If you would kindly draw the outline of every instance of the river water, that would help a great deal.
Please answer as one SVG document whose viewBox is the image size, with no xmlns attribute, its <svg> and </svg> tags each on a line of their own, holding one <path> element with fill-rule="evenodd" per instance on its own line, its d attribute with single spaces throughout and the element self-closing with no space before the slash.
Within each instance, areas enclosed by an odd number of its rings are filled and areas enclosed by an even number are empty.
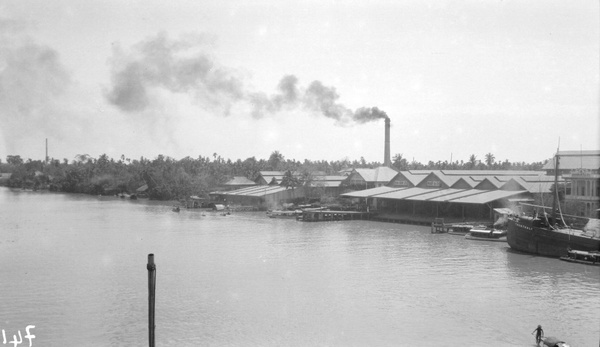
<svg viewBox="0 0 600 347">
<path fill-rule="evenodd" d="M 598 346 L 600 339 L 600 268 L 512 252 L 506 243 L 472 241 L 448 234 L 431 234 L 428 227 L 365 221 L 308 223 L 268 218 L 261 212 L 239 212 L 225 217 L 217 213 L 186 210 L 174 214 L 169 205 L 149 201 L 0 189 L 0 329 L 4 331 L 6 346 L 20 330 L 24 346 L 71 346 L 148 346 L 148 288 L 147 255 L 154 252 L 157 269 L 156 304 L 156 346 L 535 346 L 531 332 L 541 323 L 547 336 L 555 336 L 575 346 Z M 35 338 L 25 339 L 28 325 Z"/>
</svg>

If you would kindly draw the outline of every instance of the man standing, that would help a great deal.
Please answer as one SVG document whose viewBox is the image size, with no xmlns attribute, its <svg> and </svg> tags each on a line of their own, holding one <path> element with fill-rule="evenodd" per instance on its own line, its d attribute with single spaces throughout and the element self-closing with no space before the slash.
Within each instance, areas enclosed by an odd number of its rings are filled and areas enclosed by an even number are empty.
<svg viewBox="0 0 600 347">
<path fill-rule="evenodd" d="M 536 345 L 537 343 L 538 347 L 541 340 L 541 339 L 544 335 L 543 329 L 542 329 L 541 325 L 537 325 L 539 326 L 531 333 L 533 335 L 534 332 L 536 332 Z"/>
</svg>

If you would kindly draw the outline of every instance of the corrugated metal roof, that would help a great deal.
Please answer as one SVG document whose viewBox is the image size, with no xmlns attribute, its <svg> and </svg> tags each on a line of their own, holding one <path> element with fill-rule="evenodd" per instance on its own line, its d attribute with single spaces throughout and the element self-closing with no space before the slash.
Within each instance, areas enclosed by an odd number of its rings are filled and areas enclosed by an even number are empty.
<svg viewBox="0 0 600 347">
<path fill-rule="evenodd" d="M 536 171 L 514 170 L 439 170 L 445 175 L 471 176 L 529 176 L 544 175 L 546 171 Z"/>
<path fill-rule="evenodd" d="M 375 188 L 357 191 L 341 194 L 341 196 L 345 197 L 360 198 L 371 197 L 377 195 L 394 191 L 408 189 L 406 188 L 396 188 L 385 186 L 380 186 L 382 187 L 377 187 Z"/>
<path fill-rule="evenodd" d="M 524 182 L 520 185 L 531 193 L 551 193 L 551 188 L 553 184 L 554 183 L 546 182 Z"/>
<path fill-rule="evenodd" d="M 447 176 L 440 172 L 440 178 L 444 183 L 450 187 L 460 180 L 462 178 L 459 176 Z"/>
<path fill-rule="evenodd" d="M 554 180 L 554 176 L 547 175 L 543 174 L 545 175 L 534 176 L 530 176 L 520 177 L 523 181 L 530 182 L 553 182 Z"/>
<path fill-rule="evenodd" d="M 239 189 L 231 191 L 221 192 L 214 192 L 213 194 L 231 195 L 242 196 L 261 196 L 275 193 L 287 190 L 285 187 L 275 186 L 262 185 L 260 186 L 256 186 Z"/>
<path fill-rule="evenodd" d="M 455 203 L 476 204 L 484 204 L 493 201 L 521 194 L 528 191 L 511 191 L 495 190 L 493 191 L 481 191 L 481 193 L 476 194 L 467 196 L 451 200 L 449 201 Z"/>
<path fill-rule="evenodd" d="M 559 165 L 559 170 L 569 170 L 583 168 L 583 169 L 598 170 L 600 167 L 600 150 L 586 150 L 584 151 L 559 151 L 558 155 L 560 156 Z M 544 170 L 553 170 L 555 165 L 553 157 L 543 167 Z"/>
<path fill-rule="evenodd" d="M 472 189 L 469 189 L 465 190 L 459 191 L 449 195 L 444 195 L 437 198 L 431 199 L 430 201 L 440 202 L 444 202 L 451 201 L 455 199 L 466 197 L 473 195 L 479 194 L 482 190 Z"/>
<path fill-rule="evenodd" d="M 472 188 L 476 186 L 478 183 L 471 178 L 467 176 L 462 176 L 464 177 L 461 177 L 455 182 L 451 185 L 453 186 L 457 185 L 461 180 L 465 182 L 468 186 Z"/>
<path fill-rule="evenodd" d="M 431 170 L 408 170 L 406 171 L 401 171 L 404 172 L 408 172 L 412 174 L 413 175 L 425 175 L 425 176 L 431 173 L 433 171 Z"/>
<path fill-rule="evenodd" d="M 341 186 L 342 182 L 343 181 L 314 181 L 310 182 L 309 186 L 314 187 L 337 187 Z"/>
<path fill-rule="evenodd" d="M 491 181 L 495 180 L 496 181 L 500 181 L 495 177 L 497 176 L 489 175 L 471 175 L 469 177 L 479 184 L 481 182 L 486 180 Z"/>
<path fill-rule="evenodd" d="M 384 166 L 373 169 L 355 169 L 354 171 L 358 173 L 366 182 L 382 182 L 386 183 L 391 181 L 395 177 L 398 172 L 395 170 Z"/>
<path fill-rule="evenodd" d="M 525 190 L 515 191 L 492 190 L 466 189 L 466 190 L 447 188 L 448 189 L 431 189 L 414 187 L 410 188 L 377 187 L 372 189 L 343 194 L 342 196 L 348 197 L 371 198 L 377 198 L 397 200 L 423 201 L 444 202 L 475 204 L 482 204 L 504 198 L 521 194 L 526 192 Z"/>
<path fill-rule="evenodd" d="M 452 195 L 466 191 L 471 191 L 470 190 L 453 189 L 449 188 L 447 189 L 442 189 L 427 193 L 411 197 L 406 200 L 423 201 L 434 201 L 432 200 L 441 201 L 448 201 Z"/>
<path fill-rule="evenodd" d="M 497 178 L 493 177 L 487 177 L 482 180 L 482 181 L 478 183 L 475 187 L 476 188 L 481 185 L 485 185 L 487 183 L 491 184 L 493 186 L 497 189 L 499 189 L 504 183 L 498 180 Z"/>
<path fill-rule="evenodd" d="M 377 197 L 389 199 L 395 199 L 397 200 L 408 199 L 408 198 L 432 192 L 433 189 L 414 187 L 410 188 L 405 188 L 401 190 L 394 191 L 384 194 L 378 195 Z M 436 191 L 438 190 L 440 189 L 436 189 Z"/>
<path fill-rule="evenodd" d="M 402 175 L 414 185 L 416 185 L 422 181 L 427 175 L 417 174 L 413 174 L 413 173 L 409 171 L 407 172 L 401 172 Z"/>
<path fill-rule="evenodd" d="M 232 179 L 225 183 L 225 185 L 231 186 L 242 185 L 255 185 L 257 184 L 253 181 L 243 176 L 236 176 L 232 178 Z"/>
<path fill-rule="evenodd" d="M 348 176 L 340 175 L 326 175 L 322 176 L 314 176 L 313 179 L 315 181 L 342 181 L 348 178 Z"/>
<path fill-rule="evenodd" d="M 531 193 L 551 193 L 551 188 L 553 184 L 553 180 L 526 181 L 525 179 L 520 177 L 516 177 L 502 185 L 501 189 L 504 189 L 512 184 L 516 184 L 522 188 L 525 189 Z M 560 184 L 565 181 L 559 180 Z"/>
</svg>

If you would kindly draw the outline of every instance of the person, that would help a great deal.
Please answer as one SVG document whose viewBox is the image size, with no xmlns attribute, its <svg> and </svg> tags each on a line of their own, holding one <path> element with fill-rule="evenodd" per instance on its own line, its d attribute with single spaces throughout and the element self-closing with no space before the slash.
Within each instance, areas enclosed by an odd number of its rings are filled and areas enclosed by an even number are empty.
<svg viewBox="0 0 600 347">
<path fill-rule="evenodd" d="M 543 329 L 542 329 L 541 325 L 537 325 L 539 326 L 531 333 L 533 335 L 534 332 L 536 332 L 536 344 L 539 345 L 539 344 L 541 341 L 541 340 L 544 335 Z"/>
</svg>

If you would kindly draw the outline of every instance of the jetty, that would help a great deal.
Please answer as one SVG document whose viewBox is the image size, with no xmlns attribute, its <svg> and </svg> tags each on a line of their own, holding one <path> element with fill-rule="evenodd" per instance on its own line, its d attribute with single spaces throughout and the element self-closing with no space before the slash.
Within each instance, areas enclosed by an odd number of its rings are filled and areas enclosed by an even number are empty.
<svg viewBox="0 0 600 347">
<path fill-rule="evenodd" d="M 300 221 L 311 222 L 335 221 L 352 220 L 369 220 L 372 218 L 372 214 L 368 212 L 354 211 L 321 210 L 309 211 L 304 210 L 296 219 Z"/>
</svg>

